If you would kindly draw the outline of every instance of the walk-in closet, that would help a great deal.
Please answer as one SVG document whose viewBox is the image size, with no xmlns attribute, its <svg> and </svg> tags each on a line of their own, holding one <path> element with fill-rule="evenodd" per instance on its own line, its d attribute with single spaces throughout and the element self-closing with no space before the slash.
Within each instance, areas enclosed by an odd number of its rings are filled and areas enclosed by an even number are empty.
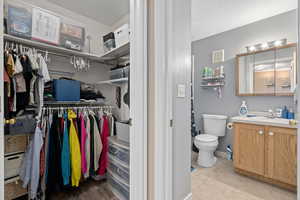
<svg viewBox="0 0 300 200">
<path fill-rule="evenodd" d="M 54 0 L 5 0 L 4 5 L 3 64 L 4 64 L 3 75 L 4 140 L 4 192 L 5 200 L 20 199 L 101 199 L 105 200 L 114 199 L 130 199 L 130 142 L 129 135 L 131 122 L 130 115 L 130 39 L 129 0 L 92 1 Z"/>
</svg>

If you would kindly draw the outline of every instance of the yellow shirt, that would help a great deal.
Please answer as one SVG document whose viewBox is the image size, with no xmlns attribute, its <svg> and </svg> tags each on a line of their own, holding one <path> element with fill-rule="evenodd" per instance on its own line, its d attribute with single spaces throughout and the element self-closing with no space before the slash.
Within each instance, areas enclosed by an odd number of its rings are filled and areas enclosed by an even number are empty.
<svg viewBox="0 0 300 200">
<path fill-rule="evenodd" d="M 71 124 L 70 125 L 69 139 L 70 145 L 70 149 L 71 169 L 71 180 L 72 186 L 78 187 L 81 176 L 81 158 L 80 145 L 77 133 L 75 127 L 73 123 L 73 119 L 76 118 L 76 114 L 71 110 L 69 110 L 68 113 L 68 119 L 69 119 Z"/>
</svg>

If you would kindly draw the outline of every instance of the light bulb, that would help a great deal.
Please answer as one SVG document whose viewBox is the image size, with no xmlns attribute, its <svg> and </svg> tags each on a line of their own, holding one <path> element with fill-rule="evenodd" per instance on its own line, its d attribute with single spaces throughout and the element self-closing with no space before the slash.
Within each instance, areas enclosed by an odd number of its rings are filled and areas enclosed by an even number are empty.
<svg viewBox="0 0 300 200">
<path fill-rule="evenodd" d="M 261 46 L 262 49 L 265 49 L 269 47 L 268 43 L 263 43 Z"/>
</svg>

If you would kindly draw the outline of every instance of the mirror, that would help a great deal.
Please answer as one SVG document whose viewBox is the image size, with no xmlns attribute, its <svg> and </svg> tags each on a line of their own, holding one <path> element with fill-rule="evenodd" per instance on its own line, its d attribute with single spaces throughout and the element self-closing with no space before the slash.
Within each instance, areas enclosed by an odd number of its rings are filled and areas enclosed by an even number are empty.
<svg viewBox="0 0 300 200">
<path fill-rule="evenodd" d="M 296 85 L 296 44 L 292 44 L 284 46 L 260 51 L 237 55 L 236 59 L 237 59 L 236 94 L 238 96 L 289 96 L 293 95 Z"/>
</svg>

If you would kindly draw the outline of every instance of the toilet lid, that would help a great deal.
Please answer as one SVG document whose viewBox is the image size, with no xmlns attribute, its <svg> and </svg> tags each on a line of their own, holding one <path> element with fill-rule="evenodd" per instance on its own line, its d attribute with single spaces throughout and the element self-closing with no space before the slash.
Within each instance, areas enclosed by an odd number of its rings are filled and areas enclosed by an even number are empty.
<svg viewBox="0 0 300 200">
<path fill-rule="evenodd" d="M 213 142 L 217 140 L 218 138 L 217 136 L 206 134 L 201 134 L 197 136 L 196 135 L 196 140 L 198 140 L 202 142 Z"/>
</svg>

